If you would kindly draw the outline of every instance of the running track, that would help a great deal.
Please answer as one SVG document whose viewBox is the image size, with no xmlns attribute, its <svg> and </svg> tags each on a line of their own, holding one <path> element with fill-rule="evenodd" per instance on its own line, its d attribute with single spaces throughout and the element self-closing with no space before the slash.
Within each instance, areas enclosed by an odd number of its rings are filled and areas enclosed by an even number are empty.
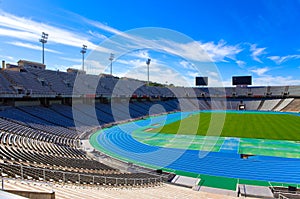
<svg viewBox="0 0 300 199">
<path fill-rule="evenodd" d="M 172 114 L 149 118 L 145 120 L 141 120 L 117 126 L 102 130 L 97 137 L 97 143 L 102 150 L 111 155 L 117 157 L 128 160 L 127 161 L 149 166 L 155 168 L 164 168 L 195 173 L 241 179 L 269 181 L 271 182 L 294 183 L 300 184 L 300 159 L 292 158 L 268 157 L 259 156 L 259 158 L 251 159 L 241 159 L 239 154 L 236 153 L 236 150 L 223 152 L 209 152 L 209 153 L 193 150 L 187 150 L 146 145 L 134 139 L 131 135 L 132 132 L 138 128 L 144 128 L 156 124 L 169 123 L 186 117 L 190 113 L 174 113 Z"/>
</svg>

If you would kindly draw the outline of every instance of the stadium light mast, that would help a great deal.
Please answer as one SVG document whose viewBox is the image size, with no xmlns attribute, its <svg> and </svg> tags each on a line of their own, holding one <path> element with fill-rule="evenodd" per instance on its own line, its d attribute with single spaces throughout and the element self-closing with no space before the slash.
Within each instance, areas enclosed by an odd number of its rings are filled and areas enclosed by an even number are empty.
<svg viewBox="0 0 300 199">
<path fill-rule="evenodd" d="M 84 44 L 80 52 L 81 54 L 82 52 L 82 71 L 84 71 L 84 54 L 85 54 L 87 50 L 87 46 L 85 45 Z"/>
<path fill-rule="evenodd" d="M 147 83 L 148 87 L 150 82 L 149 81 L 149 67 L 151 60 L 149 57 L 146 62 L 147 66 Z"/>
<path fill-rule="evenodd" d="M 112 63 L 114 59 L 114 55 L 115 54 L 111 53 L 109 59 L 111 63 L 110 64 L 110 75 L 112 75 Z"/>
<path fill-rule="evenodd" d="M 47 33 L 43 32 L 42 31 L 42 35 L 40 40 L 39 40 L 42 44 L 42 64 L 44 64 L 44 44 L 47 43 L 48 35 Z"/>
</svg>

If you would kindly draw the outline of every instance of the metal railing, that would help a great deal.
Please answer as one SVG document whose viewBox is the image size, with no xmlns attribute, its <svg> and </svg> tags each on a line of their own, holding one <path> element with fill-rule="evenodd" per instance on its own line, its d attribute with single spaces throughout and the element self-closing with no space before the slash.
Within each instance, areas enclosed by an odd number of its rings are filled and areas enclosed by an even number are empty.
<svg viewBox="0 0 300 199">
<path fill-rule="evenodd" d="M 281 194 L 279 194 L 278 198 L 281 199 L 289 199 L 289 198 Z"/>
<path fill-rule="evenodd" d="M 166 180 L 163 176 L 143 177 L 122 177 L 122 174 L 119 173 L 120 177 L 114 177 L 107 175 L 108 176 L 102 175 L 96 175 L 85 173 L 74 172 L 59 170 L 53 170 L 51 169 L 34 167 L 15 164 L 4 163 L 0 163 L 0 166 L 2 178 L 5 177 L 10 177 L 18 179 L 27 180 L 35 180 L 45 182 L 71 183 L 80 184 L 98 185 L 111 186 L 138 186 L 150 184 L 155 184 L 164 182 Z"/>
</svg>

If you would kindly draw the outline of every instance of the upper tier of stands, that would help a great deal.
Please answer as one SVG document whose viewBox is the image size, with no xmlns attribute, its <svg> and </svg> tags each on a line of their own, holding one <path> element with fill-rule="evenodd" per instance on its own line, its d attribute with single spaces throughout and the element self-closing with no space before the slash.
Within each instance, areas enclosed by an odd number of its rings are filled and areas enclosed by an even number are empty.
<svg viewBox="0 0 300 199">
<path fill-rule="evenodd" d="M 9 94 L 20 95 L 41 96 L 65 96 L 90 95 L 88 94 L 107 97 L 130 97 L 134 96 L 141 97 L 145 96 L 156 97 L 210 97 L 234 97 L 238 96 L 255 97 L 261 97 L 265 96 L 272 97 L 292 96 L 296 97 L 300 96 L 300 86 L 284 86 L 250 87 L 230 87 L 222 88 L 212 87 L 208 88 L 202 87 L 195 88 L 187 87 L 164 87 L 146 86 L 144 82 L 125 78 L 120 79 L 112 76 L 101 76 L 77 73 L 70 73 L 57 71 L 45 70 L 31 68 L 27 68 L 20 71 L 6 70 L 0 70 L 0 95 L 4 97 Z"/>
</svg>

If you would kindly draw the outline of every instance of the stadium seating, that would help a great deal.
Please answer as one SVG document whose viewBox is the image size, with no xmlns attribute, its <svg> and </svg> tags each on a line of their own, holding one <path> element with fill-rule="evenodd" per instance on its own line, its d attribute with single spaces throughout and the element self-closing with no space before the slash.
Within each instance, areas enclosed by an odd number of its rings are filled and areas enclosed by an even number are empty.
<svg viewBox="0 0 300 199">
<path fill-rule="evenodd" d="M 3 73 L 0 73 L 0 94 L 5 94 L 10 93 L 8 94 L 14 93 L 14 91 L 11 86 L 12 86 L 10 82 L 1 74 Z"/>
<path fill-rule="evenodd" d="M 273 110 L 273 109 L 280 101 L 280 99 L 272 99 L 270 100 L 264 100 L 264 102 L 262 106 L 261 105 L 260 110 L 265 111 Z"/>
<path fill-rule="evenodd" d="M 32 73 L 26 71 L 22 72 L 6 70 L 4 70 L 3 73 L 3 75 L 7 77 L 13 85 L 24 89 L 25 92 L 29 94 L 41 94 L 50 95 L 55 94 L 50 88 L 47 83 L 41 79 L 40 79 Z"/>
<path fill-rule="evenodd" d="M 86 183 L 90 184 L 93 178 L 93 183 L 114 185 L 119 184 L 134 185 L 144 183 L 144 184 L 160 182 L 161 178 L 151 174 L 130 174 L 122 173 L 110 167 L 100 163 L 87 157 L 84 152 L 76 148 L 76 141 L 78 141 L 78 129 L 82 130 L 85 128 L 92 128 L 92 126 L 99 125 L 98 121 L 104 118 L 105 112 L 102 112 L 97 109 L 97 115 L 94 119 L 90 112 L 91 106 L 84 104 L 77 104 L 72 107 L 68 106 L 55 104 L 49 108 L 38 106 L 32 106 L 10 107 L 0 112 L 0 127 L 1 135 L 0 154 L 4 163 L 0 165 L 3 173 L 12 177 L 41 179 L 50 180 L 58 182 L 62 181 L 64 182 L 68 181 L 74 183 L 78 182 L 78 175 L 82 175 L 79 183 Z M 73 116 L 74 109 L 80 112 L 81 118 Z M 67 173 L 62 176 L 61 168 L 67 169 L 71 173 Z M 75 124 L 80 126 L 75 129 L 74 118 L 80 120 Z M 105 107 L 105 104 L 97 104 L 97 107 Z M 124 104 L 118 103 L 120 111 Z M 51 172 L 41 170 L 46 168 L 51 170 Z M 104 119 L 109 122 L 124 118 L 110 120 Z M 91 123 L 93 118 L 97 123 Z M 112 111 L 107 106 L 107 111 Z M 105 114 L 108 116 L 113 114 Z M 78 174 L 78 171 L 83 172 Z"/>
<path fill-rule="evenodd" d="M 300 99 L 295 99 L 289 103 L 284 109 L 283 107 L 283 111 L 290 112 L 300 112 Z"/>
<path fill-rule="evenodd" d="M 72 79 L 71 78 L 65 79 L 63 78 L 65 73 L 59 72 L 60 71 L 43 70 L 28 68 L 27 70 L 31 73 L 35 75 L 40 78 L 44 79 L 47 83 L 47 84 L 56 94 L 67 95 L 72 95 L 73 88 L 67 84 L 68 79 Z M 71 74 L 67 76 L 72 76 Z M 73 81 L 70 82 L 74 82 L 74 79 Z"/>
<path fill-rule="evenodd" d="M 276 111 L 281 111 L 282 110 L 291 103 L 294 99 L 295 98 L 288 98 L 281 100 L 281 104 L 280 102 L 277 107 L 272 110 Z"/>
<path fill-rule="evenodd" d="M 244 104 L 247 110 L 274 111 L 300 111 L 300 86 L 227 87 L 203 88 L 157 86 L 147 86 L 144 82 L 136 80 L 102 75 L 94 75 L 27 68 L 20 70 L 0 70 L 0 152 L 1 160 L 0 165 L 2 176 L 6 176 L 21 179 L 30 179 L 78 184 L 95 184 L 119 186 L 148 184 L 149 186 L 166 179 L 154 173 L 138 173 L 124 172 L 112 166 L 98 161 L 92 158 L 80 148 L 80 139 L 82 135 L 89 135 L 101 127 L 114 125 L 114 124 L 140 118 L 139 125 L 144 126 L 150 125 L 147 116 L 184 111 L 213 110 L 237 110 L 240 104 Z M 291 173 L 282 174 L 282 168 L 293 169 L 300 166 L 297 161 L 293 161 L 288 166 L 278 159 L 274 159 L 260 163 L 256 161 L 244 161 L 236 156 L 225 153 L 212 153 L 199 161 L 191 162 L 198 154 L 189 150 L 182 153 L 176 162 L 168 164 L 171 159 L 182 151 L 175 149 L 164 149 L 166 158 L 157 160 L 155 156 L 150 156 L 145 160 L 145 154 L 161 150 L 161 148 L 140 143 L 129 135 L 116 127 L 111 127 L 102 136 L 112 142 L 104 142 L 102 146 L 111 148 L 113 152 L 118 152 L 113 144 L 120 146 L 125 152 L 136 150 L 140 153 L 130 154 L 131 158 L 149 165 L 177 168 L 179 164 L 183 168 L 193 168 L 189 172 L 199 173 L 237 178 L 241 177 L 258 180 L 279 180 L 283 182 Z M 227 165 L 236 172 L 231 172 L 217 165 Z M 175 120 L 177 112 L 166 117 Z M 296 170 L 294 182 L 300 181 L 297 177 L 300 173 Z M 270 177 L 266 172 L 272 172 L 274 177 Z M 133 128 L 130 124 L 127 128 Z M 33 103 L 39 101 L 38 105 Z"/>
</svg>

